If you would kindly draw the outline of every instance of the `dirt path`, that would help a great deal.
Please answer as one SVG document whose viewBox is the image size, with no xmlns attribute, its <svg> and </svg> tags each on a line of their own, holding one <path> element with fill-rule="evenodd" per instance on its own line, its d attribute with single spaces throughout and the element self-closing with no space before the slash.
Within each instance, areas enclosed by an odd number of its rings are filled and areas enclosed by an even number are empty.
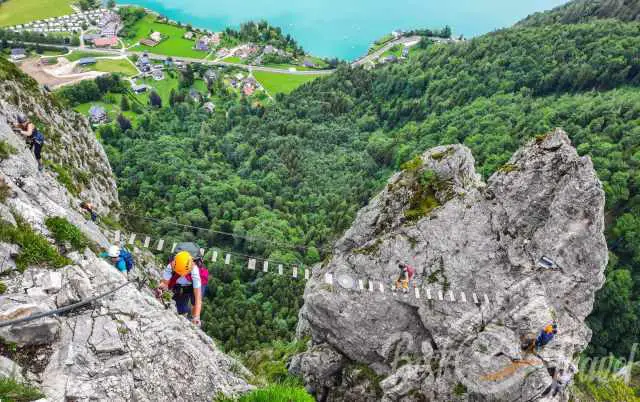
<svg viewBox="0 0 640 402">
<path fill-rule="evenodd" d="M 54 88 L 79 82 L 83 80 L 92 79 L 105 73 L 95 72 L 74 73 L 74 64 L 67 61 L 64 57 L 60 57 L 57 65 L 49 67 L 42 66 L 39 58 L 31 58 L 26 60 L 19 64 L 22 71 L 34 78 L 38 83 Z"/>
</svg>

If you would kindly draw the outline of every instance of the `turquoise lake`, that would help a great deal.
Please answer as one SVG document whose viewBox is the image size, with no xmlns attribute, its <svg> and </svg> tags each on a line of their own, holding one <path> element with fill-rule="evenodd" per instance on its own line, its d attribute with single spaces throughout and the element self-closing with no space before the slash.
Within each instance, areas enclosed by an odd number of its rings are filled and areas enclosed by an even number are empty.
<svg viewBox="0 0 640 402">
<path fill-rule="evenodd" d="M 405 0 L 388 1 L 380 0 L 329 0 L 317 1 L 269 0 L 126 0 L 126 2 L 150 8 L 174 20 L 213 30 L 221 30 L 228 26 L 237 27 L 241 23 L 250 20 L 264 19 L 290 33 L 307 51 L 319 56 L 352 60 L 365 53 L 372 41 L 395 29 L 426 28 L 439 28 L 449 24 L 456 36 L 462 34 L 467 38 L 509 26 L 533 12 L 546 10 L 566 2 L 566 0 L 463 0 L 451 1 Z"/>
</svg>

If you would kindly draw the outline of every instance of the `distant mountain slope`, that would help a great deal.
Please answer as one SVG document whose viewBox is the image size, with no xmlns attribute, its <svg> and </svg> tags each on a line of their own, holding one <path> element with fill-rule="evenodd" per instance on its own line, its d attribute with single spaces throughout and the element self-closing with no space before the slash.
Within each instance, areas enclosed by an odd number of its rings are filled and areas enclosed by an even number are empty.
<svg viewBox="0 0 640 402">
<path fill-rule="evenodd" d="M 562 23 L 567 24 L 585 22 L 595 19 L 605 19 L 609 18 L 618 19 L 622 21 L 640 21 L 640 0 L 575 0 L 546 12 L 539 12 L 531 15 L 519 22 L 516 26 L 539 26 L 557 23 Z"/>
</svg>

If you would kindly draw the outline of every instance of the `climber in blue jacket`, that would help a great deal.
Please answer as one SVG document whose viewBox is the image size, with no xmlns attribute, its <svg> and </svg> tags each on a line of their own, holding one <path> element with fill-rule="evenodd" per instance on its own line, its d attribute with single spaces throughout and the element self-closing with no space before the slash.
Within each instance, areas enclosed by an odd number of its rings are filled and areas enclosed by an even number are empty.
<svg viewBox="0 0 640 402">
<path fill-rule="evenodd" d="M 552 341 L 554 337 L 557 332 L 557 323 L 552 323 L 554 324 L 547 325 L 540 333 L 537 337 L 535 343 L 536 351 L 537 351 Z"/>
</svg>

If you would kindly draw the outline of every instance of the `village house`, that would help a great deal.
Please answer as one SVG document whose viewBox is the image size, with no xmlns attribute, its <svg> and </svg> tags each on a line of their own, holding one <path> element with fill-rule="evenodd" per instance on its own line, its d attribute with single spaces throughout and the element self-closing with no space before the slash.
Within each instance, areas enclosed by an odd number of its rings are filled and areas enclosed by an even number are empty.
<svg viewBox="0 0 640 402">
<path fill-rule="evenodd" d="M 202 51 L 209 51 L 210 49 L 210 38 L 207 36 L 201 36 L 197 41 L 195 45 L 195 50 Z"/>
<path fill-rule="evenodd" d="M 17 61 L 26 58 L 26 52 L 24 48 L 15 48 L 11 50 L 11 56 L 10 56 L 12 61 Z"/>
<path fill-rule="evenodd" d="M 105 110 L 102 106 L 95 105 L 94 104 L 89 111 L 89 118 L 90 122 L 94 124 L 98 124 L 103 123 L 107 121 L 107 114 Z"/>
<path fill-rule="evenodd" d="M 154 80 L 159 81 L 163 80 L 165 78 L 164 76 L 164 72 L 161 70 L 157 70 L 157 69 L 152 72 L 152 76 Z"/>
<path fill-rule="evenodd" d="M 151 47 L 154 47 L 158 45 L 158 42 L 148 38 L 144 38 L 140 40 L 140 44 Z"/>
<path fill-rule="evenodd" d="M 391 32 L 393 33 L 391 33 L 395 40 L 403 36 L 404 34 L 404 32 L 402 30 L 398 29 L 395 30 Z"/>
<path fill-rule="evenodd" d="M 191 88 L 189 92 L 189 97 L 195 102 L 199 102 L 202 100 L 202 96 L 196 89 L 192 88 Z"/>
<path fill-rule="evenodd" d="M 247 96 L 252 96 L 256 89 L 255 86 L 254 86 L 247 82 L 243 85 L 243 89 L 242 90 L 244 95 Z"/>
<path fill-rule="evenodd" d="M 89 44 L 98 39 L 101 37 L 99 34 L 84 34 L 83 37 L 85 44 Z"/>
<path fill-rule="evenodd" d="M 150 39 L 158 43 L 162 41 L 162 37 L 161 33 L 156 31 L 157 32 L 153 32 L 150 36 Z"/>
<path fill-rule="evenodd" d="M 217 32 L 211 35 L 211 43 L 213 46 L 217 46 L 220 44 L 221 40 L 221 33 Z"/>
<path fill-rule="evenodd" d="M 409 47 L 407 47 L 405 46 L 402 51 L 402 56 L 403 58 L 407 58 L 409 54 Z"/>
<path fill-rule="evenodd" d="M 211 102 L 207 102 L 203 105 L 203 109 L 204 109 L 209 113 L 213 113 L 215 110 L 215 105 Z"/>
<path fill-rule="evenodd" d="M 217 56 L 222 58 L 227 56 L 229 53 L 229 49 L 226 48 L 222 48 L 218 50 L 216 54 Z"/>
<path fill-rule="evenodd" d="M 185 39 L 192 40 L 194 36 L 194 33 L 190 31 L 189 31 L 185 33 L 184 36 Z"/>
<path fill-rule="evenodd" d="M 136 94 L 140 94 L 146 92 L 148 88 L 146 85 L 135 85 L 133 86 L 132 87 L 132 91 L 136 93 Z"/>
<path fill-rule="evenodd" d="M 303 62 L 303 66 L 309 68 L 315 68 L 316 66 L 314 62 L 308 59 L 305 59 Z"/>
<path fill-rule="evenodd" d="M 136 64 L 139 70 L 143 72 L 147 72 L 151 71 L 151 68 L 150 61 L 147 54 L 146 53 L 141 57 L 139 58 Z"/>
<path fill-rule="evenodd" d="M 92 57 L 85 57 L 87 58 L 82 58 L 78 60 L 78 65 L 82 67 L 88 66 L 91 65 L 96 64 L 96 59 Z"/>
<path fill-rule="evenodd" d="M 397 58 L 395 55 L 389 55 L 385 57 L 382 60 L 383 63 L 392 63 L 397 62 L 398 59 Z"/>
<path fill-rule="evenodd" d="M 112 47 L 116 46 L 118 42 L 118 38 L 114 36 L 110 36 L 112 37 L 98 38 L 93 41 L 95 47 L 103 48 L 106 47 Z"/>
<path fill-rule="evenodd" d="M 208 83 L 210 83 L 214 82 L 217 78 L 217 74 L 214 70 L 210 69 L 209 69 L 203 74 L 203 79 Z"/>
<path fill-rule="evenodd" d="M 271 45 L 267 45 L 267 47 L 266 45 L 263 51 L 263 54 L 277 54 L 279 50 Z"/>
</svg>

